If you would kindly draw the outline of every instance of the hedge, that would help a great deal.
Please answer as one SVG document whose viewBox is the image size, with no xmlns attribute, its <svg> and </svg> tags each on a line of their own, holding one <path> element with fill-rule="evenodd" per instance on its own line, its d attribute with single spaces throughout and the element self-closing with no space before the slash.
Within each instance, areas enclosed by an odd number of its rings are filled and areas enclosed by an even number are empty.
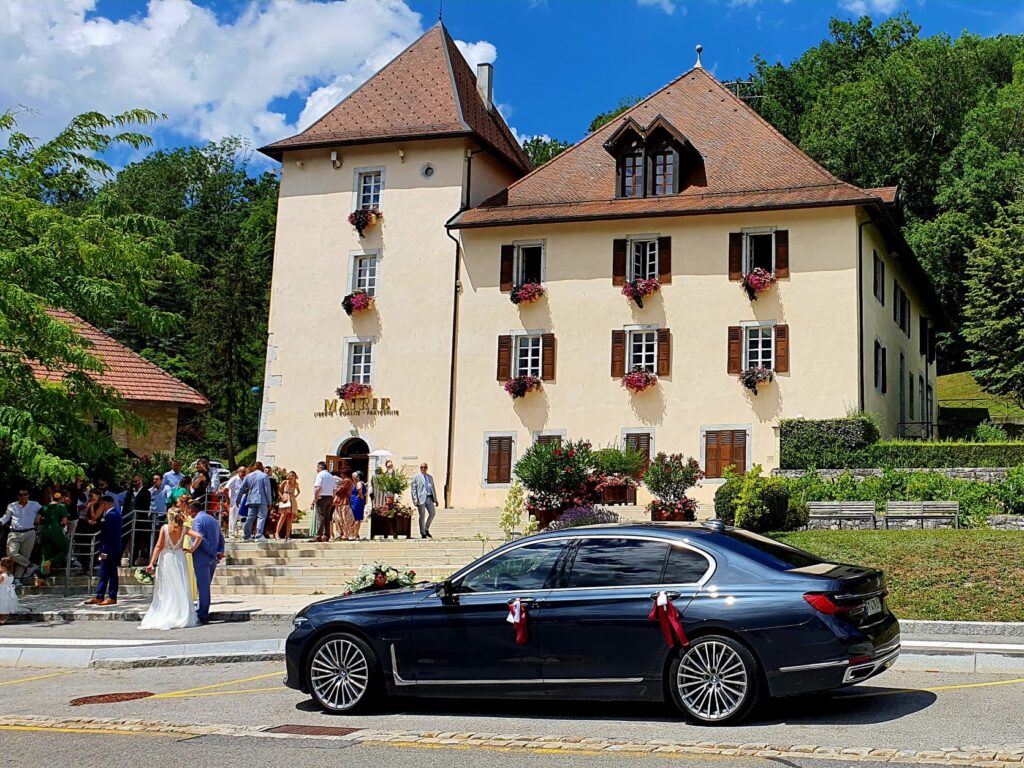
<svg viewBox="0 0 1024 768">
<path fill-rule="evenodd" d="M 836 466 L 849 467 L 945 468 L 952 467 L 1011 467 L 1024 463 L 1024 442 L 985 443 L 903 441 L 880 441 L 850 457 L 852 463 Z"/>
<path fill-rule="evenodd" d="M 879 429 L 874 420 L 867 416 L 859 415 L 844 418 L 823 420 L 785 419 L 780 422 L 780 464 L 782 469 L 841 468 L 851 466 L 850 459 L 879 439 Z"/>
</svg>

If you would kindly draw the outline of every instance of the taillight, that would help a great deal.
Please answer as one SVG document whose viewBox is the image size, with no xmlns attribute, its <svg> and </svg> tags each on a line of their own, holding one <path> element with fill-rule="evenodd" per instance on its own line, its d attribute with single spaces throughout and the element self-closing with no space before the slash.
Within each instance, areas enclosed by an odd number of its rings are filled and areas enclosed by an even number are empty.
<svg viewBox="0 0 1024 768">
<path fill-rule="evenodd" d="M 846 614 L 855 608 L 859 608 L 861 604 L 840 604 L 835 602 L 829 595 L 818 593 L 808 593 L 803 595 L 804 599 L 817 611 L 827 615 Z"/>
</svg>

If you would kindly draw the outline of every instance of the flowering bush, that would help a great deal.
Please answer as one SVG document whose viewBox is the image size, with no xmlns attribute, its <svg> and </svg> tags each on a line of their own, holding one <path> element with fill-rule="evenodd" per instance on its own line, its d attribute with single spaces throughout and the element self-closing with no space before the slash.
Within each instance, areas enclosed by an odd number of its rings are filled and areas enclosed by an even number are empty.
<svg viewBox="0 0 1024 768">
<path fill-rule="evenodd" d="M 396 568 L 387 565 L 381 562 L 375 562 L 361 566 L 356 575 L 347 585 L 346 595 L 374 589 L 394 588 L 412 586 L 415 582 L 415 571 L 411 570 L 401 572 Z"/>
<path fill-rule="evenodd" d="M 338 397 L 344 400 L 352 400 L 363 397 L 368 397 L 372 390 L 370 385 L 361 383 L 352 382 L 341 387 L 336 390 Z"/>
<path fill-rule="evenodd" d="M 404 517 L 411 517 L 413 512 L 412 508 L 397 501 L 390 501 L 383 506 L 373 511 L 373 514 L 378 516 L 387 518 Z"/>
<path fill-rule="evenodd" d="M 366 310 L 372 307 L 374 303 L 373 297 L 363 290 L 357 290 L 352 293 L 345 296 L 342 301 L 342 307 L 350 317 L 353 313 Z"/>
<path fill-rule="evenodd" d="M 546 294 L 545 288 L 539 283 L 526 283 L 514 287 L 510 293 L 510 299 L 513 304 L 528 304 L 538 300 Z"/>
<path fill-rule="evenodd" d="M 757 390 L 758 385 L 771 382 L 774 377 L 774 372 L 769 368 L 758 366 L 747 369 L 740 374 L 740 382 L 756 396 Z"/>
<path fill-rule="evenodd" d="M 636 303 L 639 308 L 643 308 L 643 298 L 660 290 L 660 284 L 658 280 L 654 279 L 637 279 L 639 280 L 628 281 L 623 285 L 622 294 Z"/>
<path fill-rule="evenodd" d="M 760 267 L 755 267 L 750 272 L 743 276 L 742 286 L 751 301 L 756 300 L 757 295 L 766 291 L 776 282 L 776 278 L 774 274 Z"/>
<path fill-rule="evenodd" d="M 505 391 L 514 399 L 522 398 L 531 391 L 542 389 L 542 381 L 538 377 L 527 375 L 522 376 L 518 376 L 505 382 L 504 387 Z"/>
<path fill-rule="evenodd" d="M 563 513 L 555 520 L 549 524 L 548 530 L 559 530 L 590 525 L 613 524 L 619 522 L 619 516 L 615 512 L 591 505 L 581 505 L 569 509 Z"/>
<path fill-rule="evenodd" d="M 529 493 L 526 510 L 528 514 L 536 518 L 542 527 L 557 514 L 568 508 L 592 503 L 597 499 L 591 475 L 593 465 L 591 444 L 584 440 L 577 440 L 560 445 L 547 443 L 535 443 L 527 449 L 514 468 L 515 475 Z"/>
<path fill-rule="evenodd" d="M 657 376 L 653 373 L 641 367 L 635 367 L 632 371 L 624 375 L 621 381 L 622 386 L 634 394 L 641 392 L 653 386 L 657 383 Z"/>
<path fill-rule="evenodd" d="M 658 498 L 668 502 L 674 502 L 685 498 L 685 492 L 705 476 L 698 462 L 694 457 L 685 457 L 680 454 L 666 454 L 660 451 L 647 468 L 643 478 L 644 484 Z"/>
<path fill-rule="evenodd" d="M 698 506 L 697 501 L 686 496 L 674 501 L 667 501 L 660 499 L 655 499 L 648 504 L 647 508 L 651 521 L 671 521 L 678 522 L 695 520 Z"/>
<path fill-rule="evenodd" d="M 359 209 L 352 212 L 348 218 L 349 223 L 355 228 L 360 238 L 362 238 L 366 229 L 384 218 L 380 210 L 373 208 L 368 209 Z"/>
</svg>

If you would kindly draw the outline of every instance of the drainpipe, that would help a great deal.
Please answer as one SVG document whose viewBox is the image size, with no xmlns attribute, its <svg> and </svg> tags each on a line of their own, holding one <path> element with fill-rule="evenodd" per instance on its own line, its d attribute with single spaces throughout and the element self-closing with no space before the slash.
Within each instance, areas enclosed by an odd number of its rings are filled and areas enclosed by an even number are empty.
<svg viewBox="0 0 1024 768">
<path fill-rule="evenodd" d="M 858 239 L 857 286 L 858 352 L 858 395 L 859 411 L 863 412 L 865 408 L 864 361 L 864 319 L 863 296 L 864 292 L 863 277 L 863 233 L 864 227 L 872 223 L 871 218 L 858 224 Z"/>
</svg>

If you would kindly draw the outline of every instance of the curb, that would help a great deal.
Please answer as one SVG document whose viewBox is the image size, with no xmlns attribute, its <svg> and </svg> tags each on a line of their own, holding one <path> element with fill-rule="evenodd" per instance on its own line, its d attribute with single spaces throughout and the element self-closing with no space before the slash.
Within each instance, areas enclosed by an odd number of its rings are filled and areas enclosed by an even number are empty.
<svg viewBox="0 0 1024 768">
<path fill-rule="evenodd" d="M 283 652 L 268 652 L 266 653 L 235 653 L 177 656 L 150 657 L 133 659 L 99 659 L 89 662 L 89 668 L 118 670 L 176 666 L 192 666 L 214 664 L 258 662 L 282 662 L 285 657 Z"/>
<path fill-rule="evenodd" d="M 145 614 L 145 608 L 118 611 L 82 610 L 30 611 L 11 615 L 9 619 L 9 624 L 41 622 L 50 623 L 82 621 L 113 621 L 140 622 Z M 291 622 L 298 611 L 275 612 L 255 610 L 249 611 L 211 611 L 210 615 L 211 621 L 234 623 L 251 622 Z"/>
<path fill-rule="evenodd" d="M 901 618 L 900 627 L 903 634 L 915 636 L 934 635 L 955 635 L 975 637 L 982 636 L 1003 636 L 1024 638 L 1024 622 L 988 622 L 954 621 L 906 620 Z"/>
<path fill-rule="evenodd" d="M 131 646 L 87 648 L 77 647 L 0 647 L 0 666 L 127 669 L 148 667 L 271 661 L 281 661 L 284 657 L 284 639 L 265 639 L 259 640 Z"/>
</svg>

